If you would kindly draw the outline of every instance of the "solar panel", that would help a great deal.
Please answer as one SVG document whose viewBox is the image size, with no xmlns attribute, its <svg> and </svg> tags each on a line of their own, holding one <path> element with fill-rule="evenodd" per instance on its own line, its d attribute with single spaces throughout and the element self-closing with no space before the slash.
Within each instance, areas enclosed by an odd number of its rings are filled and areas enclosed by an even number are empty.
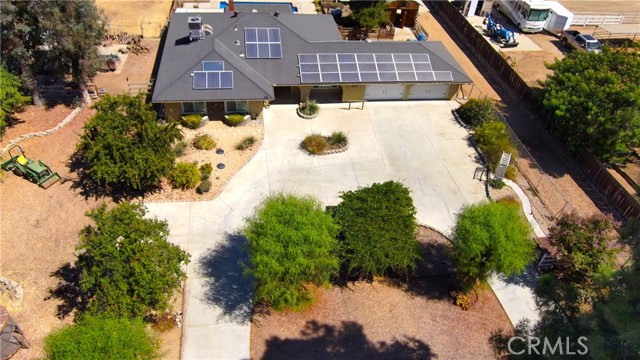
<svg viewBox="0 0 640 360">
<path fill-rule="evenodd" d="M 400 81 L 415 81 L 416 79 L 416 77 L 415 72 L 397 72 L 399 82 Z"/>
<path fill-rule="evenodd" d="M 224 62 L 222 61 L 203 61 L 202 66 L 202 70 L 205 71 L 220 71 L 224 70 Z"/>
<path fill-rule="evenodd" d="M 306 63 L 316 63 L 318 62 L 318 58 L 317 55 L 313 54 L 314 55 L 306 54 L 300 54 L 298 55 L 299 59 L 299 63 L 301 64 Z"/>
<path fill-rule="evenodd" d="M 415 71 L 432 71 L 432 67 L 431 64 L 427 63 L 413 63 Z"/>
<path fill-rule="evenodd" d="M 219 88 L 220 76 L 220 72 L 208 72 L 206 73 L 207 77 L 207 88 Z"/>
<path fill-rule="evenodd" d="M 319 54 L 318 56 L 320 63 L 336 63 L 337 61 L 337 54 Z"/>
<path fill-rule="evenodd" d="M 321 62 L 320 67 L 321 72 L 338 72 L 338 64 L 332 63 L 334 64 L 328 63 L 322 63 Z"/>
<path fill-rule="evenodd" d="M 357 63 L 339 63 L 339 67 L 341 72 L 356 72 L 358 71 L 358 67 Z"/>
<path fill-rule="evenodd" d="M 429 55 L 427 54 L 411 54 L 412 59 L 414 63 L 419 62 L 425 62 L 429 63 L 430 62 Z"/>
<path fill-rule="evenodd" d="M 318 73 L 302 73 L 301 76 L 301 82 L 304 83 L 317 83 L 321 82 L 320 74 Z"/>
<path fill-rule="evenodd" d="M 342 72 L 341 74 L 342 82 L 360 82 L 360 77 L 358 72 Z"/>
<path fill-rule="evenodd" d="M 377 71 L 377 68 L 375 63 L 358 63 L 359 70 L 362 71 L 373 71 L 373 72 Z"/>
<path fill-rule="evenodd" d="M 378 62 L 393 62 L 393 58 L 391 54 L 375 54 L 375 61 Z"/>
<path fill-rule="evenodd" d="M 416 72 L 416 77 L 418 81 L 434 81 L 435 79 L 433 72 Z"/>
<path fill-rule="evenodd" d="M 229 89 L 233 88 L 233 71 L 195 71 L 193 74 L 193 89 Z"/>
<path fill-rule="evenodd" d="M 341 81 L 340 74 L 337 72 L 322 72 L 321 74 L 322 82 L 339 82 Z"/>
<path fill-rule="evenodd" d="M 396 72 L 379 72 L 380 81 L 396 81 L 398 80 Z"/>
<path fill-rule="evenodd" d="M 395 71 L 395 67 L 393 63 L 377 63 L 378 72 L 379 71 Z"/>
<path fill-rule="evenodd" d="M 393 56 L 394 62 L 399 63 L 410 63 L 412 62 L 410 54 L 393 54 Z"/>
<path fill-rule="evenodd" d="M 449 71 L 434 71 L 435 80 L 438 81 L 453 81 L 452 73 Z"/>
<path fill-rule="evenodd" d="M 414 71 L 413 64 L 411 63 L 396 63 L 395 66 L 397 71 Z"/>
<path fill-rule="evenodd" d="M 220 88 L 227 89 L 232 89 L 233 87 L 233 72 L 229 71 L 222 71 L 220 74 Z"/>
<path fill-rule="evenodd" d="M 300 64 L 300 69 L 301 73 L 306 72 L 319 72 L 319 65 L 317 64 Z"/>
<path fill-rule="evenodd" d="M 338 60 L 338 61 L 342 63 L 342 62 L 346 63 L 350 62 L 351 63 L 356 62 L 356 55 L 354 54 L 337 54 Z"/>
<path fill-rule="evenodd" d="M 360 72 L 360 76 L 362 81 L 365 82 L 375 82 L 380 81 L 377 72 Z"/>
<path fill-rule="evenodd" d="M 360 62 L 375 62 L 375 59 L 373 54 L 356 54 L 357 61 Z"/>
<path fill-rule="evenodd" d="M 245 58 L 282 58 L 282 50 L 280 30 L 279 28 L 245 28 Z"/>
<path fill-rule="evenodd" d="M 193 77 L 193 89 L 206 89 L 206 73 L 204 72 L 194 72 Z"/>
</svg>

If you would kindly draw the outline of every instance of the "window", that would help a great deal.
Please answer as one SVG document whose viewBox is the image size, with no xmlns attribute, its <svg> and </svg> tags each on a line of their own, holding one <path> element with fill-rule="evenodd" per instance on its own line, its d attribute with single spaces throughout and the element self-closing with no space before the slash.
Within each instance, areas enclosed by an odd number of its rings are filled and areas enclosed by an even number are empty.
<svg viewBox="0 0 640 360">
<path fill-rule="evenodd" d="M 204 102 L 183 102 L 182 105 L 182 113 L 184 114 L 201 113 L 205 113 L 206 111 L 206 107 Z"/>
<path fill-rule="evenodd" d="M 226 101 L 225 104 L 225 112 L 228 113 L 248 113 L 248 105 L 247 101 Z"/>
<path fill-rule="evenodd" d="M 532 9 L 529 15 L 528 20 L 531 21 L 544 21 L 547 19 L 549 11 L 548 9 L 539 10 L 535 9 Z"/>
</svg>

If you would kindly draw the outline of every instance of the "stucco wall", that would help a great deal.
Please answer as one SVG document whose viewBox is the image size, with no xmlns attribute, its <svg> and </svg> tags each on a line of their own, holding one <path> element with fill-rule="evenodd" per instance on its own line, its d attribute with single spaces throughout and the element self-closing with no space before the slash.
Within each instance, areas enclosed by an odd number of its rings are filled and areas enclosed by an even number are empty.
<svg viewBox="0 0 640 360">
<path fill-rule="evenodd" d="M 448 99 L 453 99 L 456 97 L 458 90 L 461 85 L 457 84 L 450 84 L 449 86 L 449 90 L 447 96 Z"/>
<path fill-rule="evenodd" d="M 364 99 L 365 90 L 366 86 L 364 85 L 342 85 L 342 101 L 346 102 L 347 101 L 358 101 Z"/>
<path fill-rule="evenodd" d="M 254 119 L 259 116 L 262 112 L 263 110 L 264 102 L 262 101 L 249 101 L 249 111 L 252 119 Z"/>
<path fill-rule="evenodd" d="M 179 103 L 165 103 L 164 105 L 164 109 L 166 117 L 169 120 L 177 121 L 180 120 L 181 114 L 181 104 Z"/>
</svg>

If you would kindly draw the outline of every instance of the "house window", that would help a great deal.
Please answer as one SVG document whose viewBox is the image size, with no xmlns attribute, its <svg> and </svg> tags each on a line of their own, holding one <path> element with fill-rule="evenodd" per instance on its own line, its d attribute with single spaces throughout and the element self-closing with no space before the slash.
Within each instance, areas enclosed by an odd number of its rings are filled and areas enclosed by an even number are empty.
<svg viewBox="0 0 640 360">
<path fill-rule="evenodd" d="M 228 113 L 248 113 L 248 109 L 249 109 L 247 101 L 226 101 L 225 104 L 225 112 Z"/>
<path fill-rule="evenodd" d="M 198 113 L 198 114 L 207 112 L 206 111 L 206 107 L 204 102 L 183 102 L 182 105 L 182 112 L 183 114 L 187 114 Z"/>
</svg>

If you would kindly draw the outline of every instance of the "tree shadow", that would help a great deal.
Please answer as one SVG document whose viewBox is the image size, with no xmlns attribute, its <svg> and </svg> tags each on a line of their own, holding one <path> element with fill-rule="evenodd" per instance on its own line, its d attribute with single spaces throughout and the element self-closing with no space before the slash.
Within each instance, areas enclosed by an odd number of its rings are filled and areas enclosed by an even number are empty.
<svg viewBox="0 0 640 360">
<path fill-rule="evenodd" d="M 515 285 L 527 287 L 533 290 L 536 286 L 538 282 L 538 274 L 535 268 L 535 265 L 529 264 L 521 274 L 508 277 L 504 276 L 500 276 L 500 279 L 504 281 L 509 284 L 513 284 Z"/>
<path fill-rule="evenodd" d="M 322 324 L 315 320 L 307 321 L 300 333 L 300 338 L 293 339 L 274 336 L 266 340 L 266 350 L 262 357 L 263 360 L 300 359 L 310 360 L 339 359 L 351 360 L 356 359 L 420 359 L 425 360 L 437 358 L 428 344 L 414 337 L 405 336 L 401 339 L 396 338 L 390 342 L 376 342 L 369 340 L 364 332 L 362 325 L 352 321 L 343 321 L 340 326 L 328 324 Z"/>
<path fill-rule="evenodd" d="M 80 281 L 81 271 L 76 264 L 67 263 L 61 267 L 49 276 L 58 278 L 58 285 L 54 288 L 49 290 L 49 294 L 44 300 L 56 299 L 62 302 L 58 304 L 56 316 L 60 319 L 64 319 L 75 311 L 73 310 L 81 311 L 85 310 L 87 305 L 87 300 L 86 295 L 82 290 L 80 286 Z"/>
<path fill-rule="evenodd" d="M 221 318 L 240 324 L 248 324 L 251 318 L 254 283 L 253 279 L 244 275 L 240 263 L 249 263 L 248 255 L 244 250 L 247 239 L 239 234 L 226 234 L 224 241 L 216 247 L 209 250 L 198 259 L 198 274 L 204 277 L 204 294 L 206 303 L 218 307 L 222 310 Z"/>
<path fill-rule="evenodd" d="M 448 243 L 432 242 L 421 243 L 421 252 L 423 256 L 423 260 L 417 263 L 417 267 L 410 276 L 408 286 L 406 291 L 413 295 L 436 300 L 443 300 L 449 298 L 449 285 L 455 281 L 455 264 L 450 256 L 451 247 Z"/>
</svg>

